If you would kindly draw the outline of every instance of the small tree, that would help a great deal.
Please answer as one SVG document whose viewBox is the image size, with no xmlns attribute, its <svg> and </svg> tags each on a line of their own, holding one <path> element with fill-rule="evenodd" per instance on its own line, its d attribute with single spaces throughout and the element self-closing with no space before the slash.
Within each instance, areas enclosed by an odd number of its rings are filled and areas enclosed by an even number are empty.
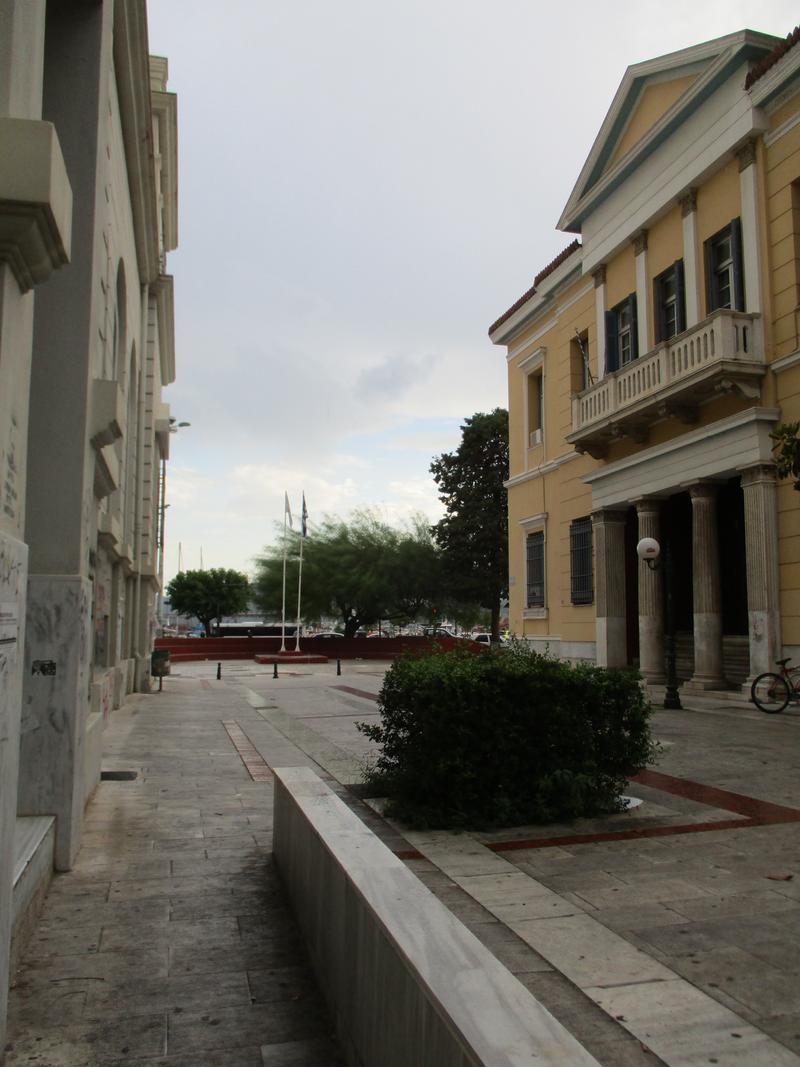
<svg viewBox="0 0 800 1067">
<path fill-rule="evenodd" d="M 467 419 L 462 427 L 462 442 L 455 452 L 442 454 L 432 462 L 430 469 L 439 488 L 439 496 L 446 509 L 446 515 L 434 528 L 434 536 L 443 553 L 444 570 L 451 598 L 462 602 L 482 605 L 491 612 L 491 632 L 496 641 L 499 637 L 500 600 L 506 594 L 508 579 L 508 543 L 507 498 L 504 482 L 508 475 L 508 412 L 498 408 L 488 414 L 478 413 Z"/>
<path fill-rule="evenodd" d="M 174 577 L 167 587 L 166 593 L 174 610 L 180 615 L 197 617 L 202 624 L 207 637 L 211 635 L 213 620 L 219 622 L 223 616 L 237 613 L 247 608 L 250 594 L 249 582 L 246 575 L 233 569 L 214 568 L 207 570 L 183 571 Z"/>
<path fill-rule="evenodd" d="M 345 636 L 353 637 L 360 627 L 371 625 L 382 619 L 404 622 L 417 616 L 439 594 L 440 578 L 438 553 L 424 520 L 414 520 L 410 530 L 397 530 L 384 523 L 369 511 L 357 511 L 347 520 L 327 517 L 305 541 L 303 554 L 302 607 L 305 618 L 338 615 Z M 257 562 L 257 574 L 254 585 L 255 600 L 266 614 L 277 614 L 281 611 L 283 576 L 283 538 L 276 544 L 269 547 Z M 287 590 L 297 589 L 299 544 L 298 534 L 289 534 L 287 549 Z"/>
</svg>

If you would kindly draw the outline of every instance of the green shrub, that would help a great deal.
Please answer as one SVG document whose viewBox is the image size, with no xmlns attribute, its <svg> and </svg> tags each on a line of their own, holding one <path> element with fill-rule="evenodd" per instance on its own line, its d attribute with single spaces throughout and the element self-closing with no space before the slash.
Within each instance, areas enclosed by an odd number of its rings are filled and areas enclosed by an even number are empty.
<svg viewBox="0 0 800 1067">
<path fill-rule="evenodd" d="M 369 787 L 390 799 L 387 813 L 418 827 L 482 827 L 562 820 L 620 810 L 620 796 L 629 778 L 654 759 L 656 751 L 649 732 L 649 713 L 636 672 L 611 670 L 585 665 L 575 667 L 535 653 L 521 641 L 505 651 L 488 650 L 477 656 L 459 651 L 398 659 L 387 672 L 378 700 L 381 716 L 380 725 L 359 724 L 359 729 L 379 746 L 380 754 L 367 776 Z"/>
</svg>

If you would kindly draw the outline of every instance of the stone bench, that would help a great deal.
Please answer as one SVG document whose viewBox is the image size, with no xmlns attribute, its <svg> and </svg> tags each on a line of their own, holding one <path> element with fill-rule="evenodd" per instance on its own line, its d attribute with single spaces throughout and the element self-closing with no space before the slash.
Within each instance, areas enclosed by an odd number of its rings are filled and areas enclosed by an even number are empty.
<svg viewBox="0 0 800 1067">
<path fill-rule="evenodd" d="M 274 856 L 319 981 L 334 1018 L 339 1038 L 349 1063 L 372 1067 L 559 1067 L 598 1067 L 596 1060 L 500 963 L 309 768 L 275 769 Z"/>
</svg>

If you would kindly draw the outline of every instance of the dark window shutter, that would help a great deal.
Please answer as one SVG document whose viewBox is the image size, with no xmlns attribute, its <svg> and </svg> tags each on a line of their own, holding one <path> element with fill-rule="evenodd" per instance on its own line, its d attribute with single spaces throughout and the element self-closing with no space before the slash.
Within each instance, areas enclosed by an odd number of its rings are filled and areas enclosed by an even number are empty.
<svg viewBox="0 0 800 1067">
<path fill-rule="evenodd" d="M 731 249 L 733 264 L 733 306 L 736 310 L 745 311 L 744 277 L 743 268 L 741 218 L 736 218 L 730 223 L 731 241 Z"/>
<path fill-rule="evenodd" d="M 656 314 L 655 323 L 655 340 L 657 344 L 664 340 L 666 331 L 663 283 L 660 277 L 654 280 L 654 305 Z"/>
<path fill-rule="evenodd" d="M 682 333 L 686 328 L 685 295 L 685 281 L 683 260 L 680 259 L 675 262 L 674 267 L 675 288 L 676 296 L 676 333 Z"/>
<path fill-rule="evenodd" d="M 716 309 L 717 303 L 717 295 L 715 289 L 715 279 L 713 269 L 713 241 L 710 239 L 704 242 L 704 258 L 706 285 L 706 314 L 709 315 Z"/>
<path fill-rule="evenodd" d="M 639 356 L 638 333 L 637 299 L 635 293 L 632 293 L 628 299 L 631 329 L 631 358 L 635 360 Z"/>
<path fill-rule="evenodd" d="M 617 316 L 615 311 L 606 311 L 605 315 L 606 337 L 606 353 L 605 357 L 606 371 L 610 372 L 619 368 L 619 358 L 617 324 Z"/>
</svg>

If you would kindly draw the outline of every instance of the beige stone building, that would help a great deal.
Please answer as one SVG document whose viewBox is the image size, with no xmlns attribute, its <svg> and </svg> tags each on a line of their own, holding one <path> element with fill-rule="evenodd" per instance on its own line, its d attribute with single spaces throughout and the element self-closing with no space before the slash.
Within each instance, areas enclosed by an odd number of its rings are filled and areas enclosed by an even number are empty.
<svg viewBox="0 0 800 1067">
<path fill-rule="evenodd" d="M 635 544 L 644 536 L 654 537 L 670 552 L 680 674 L 696 689 L 740 687 L 784 654 L 800 658 L 800 495 L 776 480 L 770 433 L 778 423 L 800 420 L 800 32 L 782 40 L 753 31 L 742 31 L 628 68 L 557 226 L 578 236 L 489 331 L 492 341 L 507 348 L 511 440 L 509 490 L 511 629 L 559 655 L 611 665 L 639 665 L 650 683 L 664 681 L 665 574 L 639 563 Z"/>
<path fill-rule="evenodd" d="M 158 576 L 157 558 L 160 473 L 168 453 L 169 415 L 160 392 L 174 377 L 173 290 L 165 259 L 177 242 L 177 136 L 175 96 L 167 91 L 167 60 L 149 57 L 145 0 L 64 1 L 0 0 L 0 600 L 0 1050 L 4 1045 L 6 995 L 14 959 L 51 870 L 70 868 L 80 845 L 84 805 L 99 780 L 103 726 L 128 691 L 147 688 Z"/>
</svg>

